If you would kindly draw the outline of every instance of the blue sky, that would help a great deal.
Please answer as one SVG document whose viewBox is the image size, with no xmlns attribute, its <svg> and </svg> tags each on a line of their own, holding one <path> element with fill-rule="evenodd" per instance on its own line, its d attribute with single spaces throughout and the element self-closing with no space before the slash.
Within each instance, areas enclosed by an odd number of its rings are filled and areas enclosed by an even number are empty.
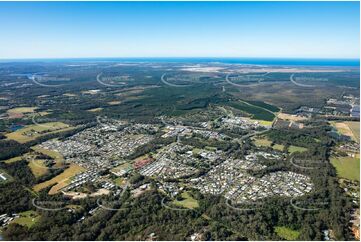
<svg viewBox="0 0 361 242">
<path fill-rule="evenodd" d="M 0 58 L 54 58 L 89 57 L 250 57 L 325 58 L 359 58 L 360 48 L 360 10 L 359 2 L 0 2 Z"/>
</svg>

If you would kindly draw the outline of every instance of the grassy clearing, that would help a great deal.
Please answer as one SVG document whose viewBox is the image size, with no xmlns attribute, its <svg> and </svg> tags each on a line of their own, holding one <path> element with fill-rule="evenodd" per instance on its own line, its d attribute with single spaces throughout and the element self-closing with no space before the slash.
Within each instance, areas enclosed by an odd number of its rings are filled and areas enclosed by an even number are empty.
<svg viewBox="0 0 361 242">
<path fill-rule="evenodd" d="M 77 95 L 72 93 L 64 93 L 63 96 L 72 97 L 77 97 Z"/>
<path fill-rule="evenodd" d="M 289 145 L 288 151 L 290 151 L 288 152 L 292 154 L 296 152 L 303 152 L 307 151 L 307 148 L 301 147 L 299 146 L 295 146 L 291 145 L 290 147 Z"/>
<path fill-rule="evenodd" d="M 299 238 L 300 233 L 299 231 L 293 230 L 287 227 L 283 226 L 276 226 L 275 229 L 276 234 L 280 237 L 286 240 L 297 240 L 298 236 Z"/>
<path fill-rule="evenodd" d="M 44 163 L 44 161 L 42 160 L 34 160 L 30 162 L 29 162 L 28 166 L 29 166 L 31 170 L 35 177 L 40 177 L 48 173 L 49 170 L 48 169 Z"/>
<path fill-rule="evenodd" d="M 91 109 L 87 110 L 87 111 L 92 112 L 98 112 L 103 110 L 103 108 L 95 108 Z"/>
<path fill-rule="evenodd" d="M 19 214 L 20 217 L 13 220 L 11 223 L 15 223 L 30 228 L 40 219 L 41 216 L 36 212 L 31 210 L 29 211 L 28 211 L 20 213 Z"/>
<path fill-rule="evenodd" d="M 40 125 L 29 125 L 25 127 L 5 135 L 9 139 L 14 140 L 20 143 L 24 143 L 37 139 L 37 138 L 48 134 L 61 132 L 73 129 L 74 127 L 71 126 L 61 122 L 51 122 L 47 123 L 44 123 Z"/>
<path fill-rule="evenodd" d="M 37 191 L 37 192 L 47 187 L 52 186 L 52 187 L 49 192 L 49 194 L 53 194 L 57 193 L 60 189 L 64 187 L 70 182 L 70 178 L 79 173 L 84 171 L 85 169 L 75 164 L 71 164 L 69 168 L 68 168 L 63 172 L 57 176 L 47 181 L 38 184 L 33 187 L 33 190 Z"/>
<path fill-rule="evenodd" d="M 354 137 L 355 141 L 359 143 L 360 141 L 360 122 L 345 122 L 350 129 Z"/>
<path fill-rule="evenodd" d="M 279 144 L 275 144 L 271 147 L 276 150 L 283 151 L 284 149 L 284 145 Z"/>
<path fill-rule="evenodd" d="M 117 178 L 113 180 L 115 184 L 121 187 L 124 185 L 125 185 L 126 182 L 124 178 L 120 177 Z"/>
<path fill-rule="evenodd" d="M 358 122 L 338 122 L 332 121 L 334 122 L 330 122 L 332 126 L 334 126 L 340 134 L 351 137 L 354 140 L 358 142 L 360 141 L 356 138 L 360 136 L 359 135 L 355 136 L 354 133 L 356 133 L 358 129 L 358 133 L 359 131 L 359 127 L 358 127 L 353 123 L 360 123 Z M 352 132 L 352 129 L 350 127 L 351 125 L 354 130 Z"/>
<path fill-rule="evenodd" d="M 254 142 L 256 146 L 260 146 L 271 147 L 272 141 L 271 141 L 266 138 L 258 138 L 260 139 L 255 139 Z"/>
<path fill-rule="evenodd" d="M 3 161 L 3 162 L 8 164 L 16 162 L 21 160 L 24 158 L 21 156 L 16 156 L 18 157 L 14 157 Z"/>
<path fill-rule="evenodd" d="M 348 179 L 360 181 L 360 161 L 359 157 L 354 158 L 350 157 L 331 157 L 331 161 L 332 165 L 336 168 L 337 174 L 339 177 Z"/>
<path fill-rule="evenodd" d="M 175 200 L 172 202 L 173 204 L 178 206 L 187 208 L 192 209 L 200 207 L 198 201 L 191 196 L 188 192 L 183 192 L 181 195 L 181 198 L 182 196 L 183 200 Z"/>
<path fill-rule="evenodd" d="M 272 123 L 272 121 L 258 120 L 260 124 L 260 125 L 267 126 L 272 126 L 273 121 Z"/>
<path fill-rule="evenodd" d="M 203 149 L 195 148 L 192 150 L 193 154 L 199 155 L 197 154 L 199 154 L 203 151 L 201 150 Z"/>
<path fill-rule="evenodd" d="M 277 117 L 284 120 L 297 121 L 295 122 L 306 120 L 308 119 L 305 117 L 295 116 L 297 115 L 283 113 L 281 112 L 282 113 L 278 113 Z"/>
<path fill-rule="evenodd" d="M 38 146 L 34 146 L 30 148 L 37 152 L 41 153 L 50 157 L 55 160 L 57 166 L 58 165 L 62 165 L 62 164 L 64 160 L 63 156 L 58 152 L 57 151 L 45 149 Z"/>
<path fill-rule="evenodd" d="M 120 173 L 118 172 L 122 173 L 124 172 L 126 173 L 132 170 L 132 165 L 130 163 L 126 162 L 127 163 L 124 163 L 118 166 L 113 168 L 113 169 L 110 170 L 115 173 Z"/>
<path fill-rule="evenodd" d="M 21 113 L 19 114 L 31 113 L 35 112 L 35 110 L 39 107 L 17 107 L 19 108 L 15 108 L 7 110 L 7 113 Z"/>
<path fill-rule="evenodd" d="M 121 101 L 111 101 L 107 103 L 110 105 L 117 105 L 121 104 Z"/>
<path fill-rule="evenodd" d="M 272 145 L 272 141 L 271 141 L 266 138 L 256 138 L 258 139 L 254 139 L 254 142 L 256 146 L 261 147 L 270 147 L 276 150 L 283 151 L 284 149 L 284 145 L 278 144 L 276 144 Z"/>
</svg>

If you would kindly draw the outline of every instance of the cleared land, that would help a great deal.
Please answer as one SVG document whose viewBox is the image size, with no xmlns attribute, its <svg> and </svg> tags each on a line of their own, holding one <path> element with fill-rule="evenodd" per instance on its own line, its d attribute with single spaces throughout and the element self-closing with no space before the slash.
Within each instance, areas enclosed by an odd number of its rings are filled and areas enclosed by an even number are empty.
<svg viewBox="0 0 361 242">
<path fill-rule="evenodd" d="M 307 118 L 306 117 L 302 117 L 290 114 L 282 113 L 278 113 L 277 117 L 284 120 L 297 121 L 295 122 L 300 121 L 307 120 Z"/>
<path fill-rule="evenodd" d="M 72 97 L 77 97 L 77 95 L 72 93 L 64 93 L 63 96 Z"/>
<path fill-rule="evenodd" d="M 93 112 L 98 112 L 104 109 L 102 108 L 92 108 L 94 109 L 90 109 L 86 111 Z"/>
<path fill-rule="evenodd" d="M 284 149 L 284 145 L 279 144 L 275 144 L 271 147 L 276 150 L 283 151 Z"/>
<path fill-rule="evenodd" d="M 19 213 L 20 218 L 16 218 L 10 223 L 14 223 L 31 228 L 40 218 L 41 216 L 36 212 L 31 210 L 25 212 Z"/>
<path fill-rule="evenodd" d="M 266 138 L 257 138 L 259 139 L 254 139 L 254 142 L 256 146 L 261 147 L 270 147 L 276 150 L 283 151 L 284 149 L 284 145 L 278 144 L 276 144 L 272 145 L 272 141 L 271 141 Z"/>
<path fill-rule="evenodd" d="M 360 137 L 359 134 L 360 129 L 359 124 L 359 122 L 330 122 L 332 126 L 334 126 L 340 134 L 351 137 L 354 141 L 359 142 Z"/>
<path fill-rule="evenodd" d="M 350 128 L 355 139 L 355 141 L 359 143 L 360 141 L 360 122 L 345 122 L 349 128 Z"/>
<path fill-rule="evenodd" d="M 14 140 L 20 143 L 25 143 L 36 139 L 37 138 L 48 134 L 61 132 L 70 130 L 75 128 L 67 124 L 60 122 L 50 122 L 48 123 L 44 123 L 40 125 L 30 125 L 5 135 L 9 139 Z"/>
<path fill-rule="evenodd" d="M 288 149 L 289 153 L 293 154 L 295 152 L 303 152 L 307 151 L 307 148 L 302 147 L 298 146 L 296 146 L 291 145 Z"/>
<path fill-rule="evenodd" d="M 115 184 L 121 187 L 124 185 L 125 185 L 126 182 L 124 178 L 120 177 L 117 178 L 113 180 Z"/>
<path fill-rule="evenodd" d="M 173 204 L 178 206 L 187 208 L 192 209 L 200 207 L 198 201 L 191 196 L 188 192 L 183 192 L 181 195 L 181 197 L 184 199 L 180 200 L 175 200 L 172 202 Z"/>
<path fill-rule="evenodd" d="M 278 236 L 286 240 L 297 240 L 298 236 L 299 238 L 300 233 L 299 231 L 293 230 L 287 227 L 283 226 L 277 226 L 276 228 L 275 226 L 275 231 Z"/>
<path fill-rule="evenodd" d="M 61 166 L 63 165 L 64 158 L 63 157 L 59 152 L 52 150 L 45 149 L 38 146 L 34 146 L 30 148 L 37 152 L 41 153 L 50 157 L 54 159 L 56 163 L 56 165 Z"/>
<path fill-rule="evenodd" d="M 68 168 L 63 172 L 57 176 L 47 181 L 38 184 L 33 187 L 34 190 L 38 192 L 39 191 L 49 186 L 55 185 L 50 189 L 49 194 L 53 194 L 57 193 L 60 189 L 66 186 L 69 182 L 71 177 L 85 170 L 85 169 L 75 164 L 71 164 L 69 168 Z"/>
<path fill-rule="evenodd" d="M 336 168 L 337 174 L 339 177 L 348 179 L 360 181 L 360 163 L 359 156 L 355 158 L 349 157 L 331 157 L 331 161 L 332 165 Z"/>
<path fill-rule="evenodd" d="M 107 103 L 111 105 L 116 105 L 121 104 L 121 101 L 111 101 Z"/>
<path fill-rule="evenodd" d="M 24 158 L 21 156 L 16 156 L 18 157 L 15 157 L 2 161 L 8 164 L 22 160 Z"/>
<path fill-rule="evenodd" d="M 34 111 L 38 108 L 36 107 L 17 107 L 19 108 L 15 108 L 7 110 L 7 113 L 19 113 L 23 114 L 26 113 L 31 113 L 36 112 Z"/>
<path fill-rule="evenodd" d="M 48 173 L 48 169 L 45 165 L 43 160 L 37 159 L 39 160 L 34 160 L 30 162 L 29 163 L 28 165 L 30 168 L 35 177 L 40 177 Z"/>
<path fill-rule="evenodd" d="M 254 142 L 256 146 L 261 146 L 270 147 L 272 143 L 273 142 L 265 138 L 261 138 L 259 139 L 255 139 Z"/>
</svg>

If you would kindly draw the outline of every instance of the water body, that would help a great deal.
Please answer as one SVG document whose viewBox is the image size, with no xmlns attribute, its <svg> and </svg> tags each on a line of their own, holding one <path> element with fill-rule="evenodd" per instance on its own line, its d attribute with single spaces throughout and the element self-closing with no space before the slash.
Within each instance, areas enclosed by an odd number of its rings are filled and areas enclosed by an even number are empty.
<svg viewBox="0 0 361 242">
<path fill-rule="evenodd" d="M 14 124 L 10 126 L 9 129 L 14 132 L 15 131 L 20 129 L 24 127 L 23 125 Z"/>
<path fill-rule="evenodd" d="M 320 59 L 298 58 L 215 58 L 208 57 L 206 58 L 79 58 L 57 59 L 34 59 L 0 60 L 0 63 L 11 62 L 55 62 L 59 63 L 64 62 L 74 62 L 78 63 L 85 62 L 112 62 L 135 63 L 204 63 L 213 63 L 236 64 L 263 65 L 276 65 L 299 66 L 343 66 L 360 67 L 360 59 Z"/>
</svg>

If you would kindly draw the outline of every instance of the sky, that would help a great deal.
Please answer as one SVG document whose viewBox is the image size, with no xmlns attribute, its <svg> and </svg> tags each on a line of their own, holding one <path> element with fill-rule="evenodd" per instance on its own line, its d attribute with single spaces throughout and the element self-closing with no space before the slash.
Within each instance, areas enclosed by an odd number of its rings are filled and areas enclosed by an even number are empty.
<svg viewBox="0 0 361 242">
<path fill-rule="evenodd" d="M 302 58 L 359 58 L 360 48 L 360 2 L 0 2 L 0 59 L 35 58 L 75 58 L 98 57 L 237 57 Z"/>
</svg>

